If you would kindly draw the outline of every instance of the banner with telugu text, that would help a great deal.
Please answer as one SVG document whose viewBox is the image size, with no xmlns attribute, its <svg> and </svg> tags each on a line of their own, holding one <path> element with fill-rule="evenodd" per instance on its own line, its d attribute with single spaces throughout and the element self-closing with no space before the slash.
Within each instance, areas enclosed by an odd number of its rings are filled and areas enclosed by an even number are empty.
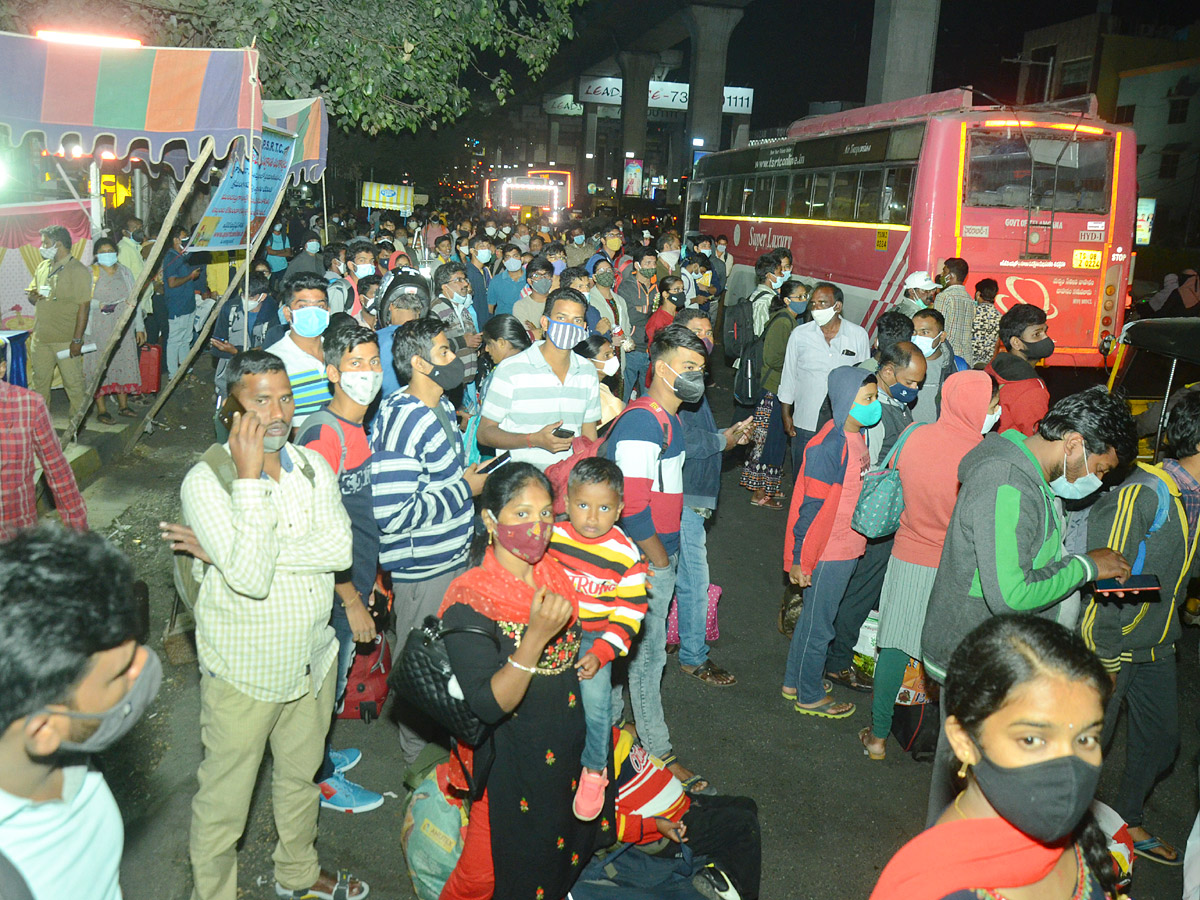
<svg viewBox="0 0 1200 900">
<path fill-rule="evenodd" d="M 265 223 L 265 219 L 278 195 L 286 186 L 295 140 L 287 133 L 264 127 L 260 146 L 255 147 L 251 159 L 243 158 L 230 165 L 213 195 L 188 245 L 188 251 L 245 249 L 247 245 L 247 197 L 253 192 L 250 205 L 251 226 L 250 237 L 251 242 Z"/>
</svg>

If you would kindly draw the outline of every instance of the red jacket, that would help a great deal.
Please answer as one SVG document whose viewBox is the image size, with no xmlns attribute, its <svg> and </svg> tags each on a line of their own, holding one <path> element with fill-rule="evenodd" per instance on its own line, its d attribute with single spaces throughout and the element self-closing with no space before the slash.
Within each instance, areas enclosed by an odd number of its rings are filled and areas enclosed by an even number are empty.
<svg viewBox="0 0 1200 900">
<path fill-rule="evenodd" d="M 986 369 L 1000 383 L 1000 396 L 1001 414 L 998 431 L 1015 429 L 1028 436 L 1032 435 L 1049 408 L 1049 391 L 1030 363 L 1011 353 L 999 353 Z"/>
</svg>

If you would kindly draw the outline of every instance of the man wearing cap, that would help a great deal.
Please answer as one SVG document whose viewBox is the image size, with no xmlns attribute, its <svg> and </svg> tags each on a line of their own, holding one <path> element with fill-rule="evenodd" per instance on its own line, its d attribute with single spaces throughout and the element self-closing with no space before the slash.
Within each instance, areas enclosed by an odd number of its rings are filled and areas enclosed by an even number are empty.
<svg viewBox="0 0 1200 900">
<path fill-rule="evenodd" d="M 909 274 L 904 281 L 904 290 L 895 308 L 910 318 L 916 313 L 931 306 L 939 285 L 925 272 L 917 271 Z"/>
</svg>

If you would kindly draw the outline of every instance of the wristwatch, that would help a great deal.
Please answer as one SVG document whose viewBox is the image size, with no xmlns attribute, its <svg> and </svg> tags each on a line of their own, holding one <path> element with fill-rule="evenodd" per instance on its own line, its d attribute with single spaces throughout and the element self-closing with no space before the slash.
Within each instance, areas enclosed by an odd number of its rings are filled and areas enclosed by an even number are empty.
<svg viewBox="0 0 1200 900">
<path fill-rule="evenodd" d="M 81 339 L 72 339 L 71 343 L 74 344 L 80 344 L 80 346 L 83 342 L 83 340 Z"/>
</svg>

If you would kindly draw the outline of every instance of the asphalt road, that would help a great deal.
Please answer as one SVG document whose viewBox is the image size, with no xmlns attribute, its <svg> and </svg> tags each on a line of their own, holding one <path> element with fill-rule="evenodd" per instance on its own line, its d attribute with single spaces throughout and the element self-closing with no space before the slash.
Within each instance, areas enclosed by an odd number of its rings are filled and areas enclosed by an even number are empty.
<svg viewBox="0 0 1200 900">
<path fill-rule="evenodd" d="M 778 694 L 788 644 L 775 625 L 782 588 L 781 553 L 785 512 L 754 508 L 737 484 L 738 469 L 726 467 L 721 505 L 708 538 L 713 581 L 724 588 L 714 660 L 737 674 L 737 686 L 712 688 L 682 675 L 671 657 L 662 689 L 673 741 L 681 760 L 710 779 L 724 793 L 752 796 L 759 804 L 764 838 L 763 897 L 767 900 L 864 900 L 891 854 L 922 827 L 930 766 L 908 759 L 892 741 L 885 762 L 868 761 L 855 736 L 869 721 L 869 696 L 835 688 L 835 696 L 861 704 L 854 716 L 835 722 L 797 716 Z M 122 883 L 128 900 L 183 900 L 190 895 L 187 830 L 199 759 L 198 678 L 194 664 L 168 666 L 156 710 L 101 761 L 127 821 Z M 89 493 L 89 499 L 120 511 L 106 530 L 128 551 L 152 590 L 153 646 L 159 649 L 171 599 L 170 556 L 158 543 L 156 522 L 178 514 L 178 483 L 209 442 L 207 389 L 187 388 L 165 408 L 165 418 L 175 429 L 146 437 L 134 455 L 111 467 Z M 322 811 L 318 846 L 324 866 L 350 869 L 370 882 L 373 898 L 413 898 L 399 846 L 400 800 L 390 797 L 381 809 L 357 817 Z M 1179 652 L 1183 748 L 1175 768 L 1151 796 L 1146 823 L 1181 850 L 1197 807 L 1197 631 L 1187 628 Z M 395 730 L 387 721 L 337 723 L 334 746 L 362 748 L 365 757 L 352 776 L 367 787 L 404 796 Z M 273 898 L 271 861 L 274 833 L 270 810 L 269 758 L 265 763 L 240 853 L 239 896 Z M 1140 900 L 1173 900 L 1181 895 L 1181 871 L 1139 861 L 1132 895 Z M 727 381 L 710 394 L 720 422 L 731 420 Z M 1123 765 L 1123 737 L 1118 735 L 1110 767 Z M 1110 796 L 1115 784 L 1112 771 L 1106 771 L 1099 796 Z"/>
</svg>

